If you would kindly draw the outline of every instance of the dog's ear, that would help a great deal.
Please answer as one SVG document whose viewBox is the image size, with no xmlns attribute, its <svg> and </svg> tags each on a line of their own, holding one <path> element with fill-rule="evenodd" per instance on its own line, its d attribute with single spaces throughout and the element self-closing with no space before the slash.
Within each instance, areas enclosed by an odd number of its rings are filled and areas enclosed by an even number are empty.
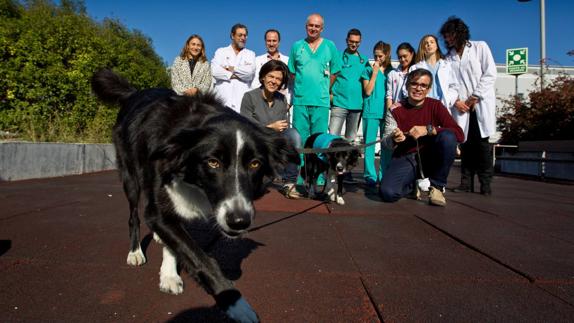
<svg viewBox="0 0 574 323">
<path fill-rule="evenodd" d="M 165 139 L 163 143 L 159 145 L 157 149 L 151 153 L 149 159 L 152 161 L 158 162 L 162 178 L 166 175 L 170 175 L 179 172 L 184 166 L 195 146 L 211 133 L 210 129 L 197 128 L 195 129 L 182 129 L 176 132 L 175 135 Z"/>
</svg>

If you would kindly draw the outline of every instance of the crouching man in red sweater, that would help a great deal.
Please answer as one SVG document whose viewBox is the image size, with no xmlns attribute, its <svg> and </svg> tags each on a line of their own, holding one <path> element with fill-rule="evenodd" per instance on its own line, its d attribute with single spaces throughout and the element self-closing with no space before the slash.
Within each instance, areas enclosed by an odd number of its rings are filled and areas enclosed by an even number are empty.
<svg viewBox="0 0 574 323">
<path fill-rule="evenodd" d="M 382 147 L 393 150 L 393 157 L 380 184 L 379 193 L 384 202 L 395 202 L 401 198 L 418 191 L 416 185 L 416 180 L 421 173 L 418 167 L 422 168 L 424 175 L 430 179 L 429 200 L 430 205 L 445 206 L 446 202 L 443 192 L 450 169 L 454 161 L 457 143 L 462 143 L 464 139 L 464 133 L 451 116 L 440 100 L 425 97 L 433 84 L 432 74 L 427 69 L 418 69 L 409 73 L 407 77 L 407 86 L 408 98 L 390 107 L 386 116 Z M 420 161 L 417 156 L 417 146 L 420 157 Z"/>
</svg>

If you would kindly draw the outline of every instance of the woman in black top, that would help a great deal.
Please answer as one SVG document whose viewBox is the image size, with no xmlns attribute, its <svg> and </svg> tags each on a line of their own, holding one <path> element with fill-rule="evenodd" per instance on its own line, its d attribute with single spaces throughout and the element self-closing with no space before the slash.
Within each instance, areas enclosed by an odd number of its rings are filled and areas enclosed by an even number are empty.
<svg viewBox="0 0 574 323">
<path fill-rule="evenodd" d="M 287 87 L 289 76 L 288 66 L 278 60 L 271 60 L 262 66 L 259 75 L 261 86 L 244 94 L 240 110 L 240 113 L 255 123 L 270 128 L 283 134 L 288 138 L 295 147 L 299 148 L 301 145 L 301 139 L 298 133 L 294 128 L 290 128 L 289 117 L 289 106 L 284 95 L 278 91 Z M 283 176 L 283 192 L 286 197 L 294 199 L 302 197 L 296 189 L 296 185 L 298 173 L 298 165 L 291 163 L 286 166 Z"/>
</svg>

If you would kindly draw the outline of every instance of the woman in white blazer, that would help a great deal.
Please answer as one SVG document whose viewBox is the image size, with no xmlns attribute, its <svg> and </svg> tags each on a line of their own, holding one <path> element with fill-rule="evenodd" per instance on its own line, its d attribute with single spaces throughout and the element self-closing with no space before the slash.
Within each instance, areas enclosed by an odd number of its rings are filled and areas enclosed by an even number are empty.
<svg viewBox="0 0 574 323">
<path fill-rule="evenodd" d="M 460 18 L 450 17 L 441 28 L 440 33 L 444 39 L 449 52 L 446 59 L 450 64 L 457 81 L 457 98 L 451 109 L 451 114 L 465 133 L 466 142 L 461 145 L 462 172 L 461 185 L 454 191 L 472 192 L 474 188 L 473 178 L 476 173 L 480 182 L 480 192 L 484 195 L 492 195 L 491 182 L 493 173 L 492 150 L 488 138 L 496 132 L 496 108 L 495 85 L 497 72 L 493 57 L 488 45 L 483 41 L 469 41 L 470 33 L 468 27 Z"/>
<path fill-rule="evenodd" d="M 416 69 L 423 68 L 431 72 L 433 79 L 433 86 L 427 96 L 441 101 L 450 113 L 450 109 L 456 100 L 458 95 L 457 90 L 457 83 L 449 62 L 444 59 L 444 56 L 440 49 L 436 36 L 428 34 L 422 37 L 415 58 L 415 64 L 409 70 L 409 72 Z"/>
<path fill-rule="evenodd" d="M 176 57 L 170 69 L 172 89 L 179 95 L 194 95 L 200 92 L 206 92 L 210 89 L 212 81 L 212 77 L 210 65 L 206 57 L 204 42 L 200 36 L 194 34 L 189 37 L 181 51 L 180 55 Z"/>
</svg>

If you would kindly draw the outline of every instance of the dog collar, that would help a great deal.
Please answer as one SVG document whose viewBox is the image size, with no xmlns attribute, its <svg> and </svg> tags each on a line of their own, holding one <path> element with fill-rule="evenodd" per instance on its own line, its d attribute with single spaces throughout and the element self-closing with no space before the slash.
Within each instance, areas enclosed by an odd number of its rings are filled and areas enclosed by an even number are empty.
<svg viewBox="0 0 574 323">
<path fill-rule="evenodd" d="M 322 149 L 329 148 L 333 140 L 342 138 L 339 136 L 333 135 L 331 134 L 325 133 L 318 136 L 317 137 L 313 145 L 313 148 L 320 149 Z M 318 153 L 317 156 L 319 159 L 326 163 L 328 163 L 327 157 L 327 153 Z"/>
</svg>

